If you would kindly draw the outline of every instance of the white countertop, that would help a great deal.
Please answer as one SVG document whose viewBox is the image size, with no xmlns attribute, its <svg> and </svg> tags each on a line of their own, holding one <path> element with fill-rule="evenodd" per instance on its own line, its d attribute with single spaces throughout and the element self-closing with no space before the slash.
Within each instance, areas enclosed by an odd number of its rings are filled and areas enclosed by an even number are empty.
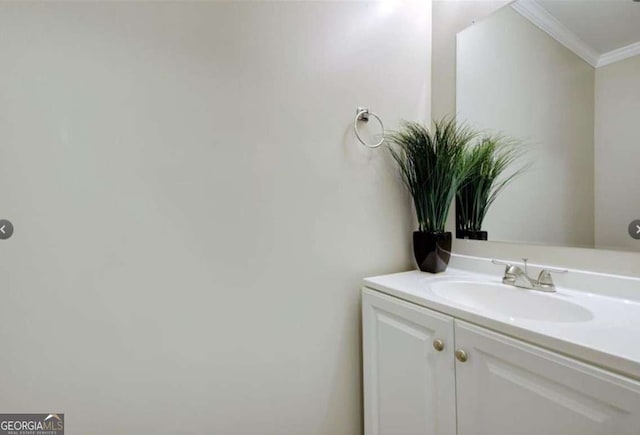
<svg viewBox="0 0 640 435">
<path fill-rule="evenodd" d="M 367 278 L 363 281 L 365 286 L 399 298 L 508 335 L 636 379 L 640 380 L 640 302 L 636 301 L 562 288 L 558 288 L 556 293 L 539 293 L 543 297 L 563 299 L 586 308 L 593 313 L 593 318 L 588 321 L 567 323 L 514 318 L 456 303 L 439 296 L 430 289 L 430 283 L 445 280 L 476 280 L 501 284 L 501 276 L 492 276 L 450 268 L 446 272 L 435 275 L 416 271 Z M 513 291 L 532 291 L 519 289 Z"/>
</svg>

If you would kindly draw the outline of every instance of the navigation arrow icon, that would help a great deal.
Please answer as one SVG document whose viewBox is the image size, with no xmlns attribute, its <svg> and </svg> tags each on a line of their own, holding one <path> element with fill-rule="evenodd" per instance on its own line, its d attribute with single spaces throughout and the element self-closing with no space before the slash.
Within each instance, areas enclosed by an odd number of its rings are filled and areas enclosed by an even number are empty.
<svg viewBox="0 0 640 435">
<path fill-rule="evenodd" d="M 633 239 L 640 240 L 640 219 L 635 219 L 637 220 L 634 220 L 629 224 L 628 231 L 629 234 Z M 0 230 L 1 232 L 1 227 Z"/>
<path fill-rule="evenodd" d="M 1 218 L 0 223 L 0 239 L 7 239 L 11 237 L 13 233 L 14 229 L 12 223 L 9 221 Z"/>
</svg>

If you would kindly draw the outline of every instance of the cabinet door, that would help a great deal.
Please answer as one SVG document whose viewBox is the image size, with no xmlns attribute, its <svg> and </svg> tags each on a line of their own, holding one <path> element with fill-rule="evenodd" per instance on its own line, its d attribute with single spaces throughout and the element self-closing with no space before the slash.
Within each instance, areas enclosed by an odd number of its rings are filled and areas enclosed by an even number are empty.
<svg viewBox="0 0 640 435">
<path fill-rule="evenodd" d="M 464 350 L 468 357 L 466 362 L 456 361 L 458 435 L 640 435 L 640 384 L 634 381 L 514 339 L 456 320 L 455 334 L 456 348 Z"/>
<path fill-rule="evenodd" d="M 453 352 L 453 318 L 367 289 L 363 289 L 363 343 L 365 435 L 455 435 L 455 380 Z M 434 340 L 441 340 L 445 347 L 439 352 L 434 346 Z"/>
</svg>

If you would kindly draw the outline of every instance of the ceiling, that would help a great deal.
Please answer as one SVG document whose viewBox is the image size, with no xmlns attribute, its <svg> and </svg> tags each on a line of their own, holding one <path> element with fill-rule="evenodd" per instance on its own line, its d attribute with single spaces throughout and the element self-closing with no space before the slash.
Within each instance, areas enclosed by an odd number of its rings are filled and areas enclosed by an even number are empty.
<svg viewBox="0 0 640 435">
<path fill-rule="evenodd" d="M 513 8 L 543 30 L 575 52 L 595 67 L 606 65 L 640 53 L 640 3 L 629 0 L 518 0 L 511 4 Z"/>
</svg>

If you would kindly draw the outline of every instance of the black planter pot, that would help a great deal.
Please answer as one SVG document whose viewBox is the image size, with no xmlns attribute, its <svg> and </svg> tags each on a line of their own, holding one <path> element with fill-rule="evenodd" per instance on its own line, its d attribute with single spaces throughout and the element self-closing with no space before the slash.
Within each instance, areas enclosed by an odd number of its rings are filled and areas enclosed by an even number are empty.
<svg viewBox="0 0 640 435">
<path fill-rule="evenodd" d="M 425 272 L 436 273 L 445 271 L 448 265 L 450 257 L 452 242 L 452 236 L 451 232 L 433 233 L 417 231 L 413 233 L 413 244 L 415 259 L 420 270 Z"/>
<path fill-rule="evenodd" d="M 483 240 L 488 240 L 488 235 L 487 231 L 481 231 L 461 230 L 456 230 L 456 238 L 460 239 Z"/>
</svg>

